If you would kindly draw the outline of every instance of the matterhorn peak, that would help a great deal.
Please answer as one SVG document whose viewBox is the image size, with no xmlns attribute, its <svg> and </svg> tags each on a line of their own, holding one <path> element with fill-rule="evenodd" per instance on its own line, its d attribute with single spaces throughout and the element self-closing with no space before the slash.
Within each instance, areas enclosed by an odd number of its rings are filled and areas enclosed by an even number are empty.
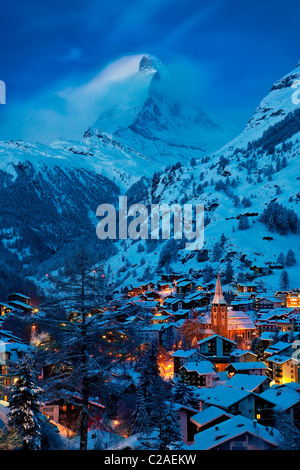
<svg viewBox="0 0 300 470">
<path fill-rule="evenodd" d="M 152 73 L 154 72 L 158 72 L 162 65 L 160 61 L 154 56 L 149 54 L 145 54 L 142 58 L 139 65 L 139 71 L 142 72 L 148 72 Z"/>
</svg>

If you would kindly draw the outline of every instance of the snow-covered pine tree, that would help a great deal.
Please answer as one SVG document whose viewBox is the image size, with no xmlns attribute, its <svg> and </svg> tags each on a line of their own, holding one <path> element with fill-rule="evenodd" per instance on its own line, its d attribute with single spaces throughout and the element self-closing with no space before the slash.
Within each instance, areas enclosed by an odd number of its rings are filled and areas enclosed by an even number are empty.
<svg viewBox="0 0 300 470">
<path fill-rule="evenodd" d="M 181 449 L 183 444 L 182 441 L 182 434 L 180 424 L 175 410 L 172 402 L 168 402 L 166 403 L 163 401 L 159 410 L 160 418 L 158 424 L 159 431 L 158 438 L 158 450 L 168 450 Z"/>
<path fill-rule="evenodd" d="M 41 431 L 41 418 L 40 407 L 42 403 L 40 402 L 39 397 L 42 390 L 36 383 L 33 368 L 34 364 L 32 358 L 26 354 L 16 366 L 20 376 L 14 385 L 14 386 L 9 397 L 9 419 L 8 424 L 11 429 L 15 429 L 22 439 L 23 443 L 23 450 L 40 450 L 42 438 Z"/>
<path fill-rule="evenodd" d="M 290 249 L 287 254 L 286 257 L 286 265 L 288 266 L 292 266 L 296 264 L 297 263 L 294 251 L 291 249 Z"/>
<path fill-rule="evenodd" d="M 280 277 L 280 288 L 285 291 L 289 288 L 289 278 L 288 274 L 286 270 L 283 270 Z"/>
<path fill-rule="evenodd" d="M 280 432 L 280 436 L 278 439 L 278 445 L 277 450 L 295 450 L 300 451 L 300 431 L 295 427 L 294 423 L 284 410 L 278 409 L 275 413 L 274 411 L 275 423 L 276 429 Z"/>
<path fill-rule="evenodd" d="M 200 408 L 199 407 L 199 402 L 195 396 L 193 390 L 187 385 L 182 381 L 180 380 L 175 386 L 172 391 L 172 397 L 174 402 L 186 406 L 196 409 Z"/>
<path fill-rule="evenodd" d="M 144 434 L 144 433 L 148 434 L 153 426 L 152 419 L 153 407 L 155 407 L 155 394 L 154 383 L 160 383 L 162 380 L 159 374 L 159 368 L 157 360 L 157 348 L 154 343 L 147 351 L 142 361 L 141 361 L 139 382 L 138 382 L 136 398 L 136 405 L 132 417 L 132 428 L 133 432 Z M 145 428 L 142 427 L 145 423 Z"/>
<path fill-rule="evenodd" d="M 286 258 L 282 252 L 278 255 L 277 262 L 278 263 L 282 265 L 285 265 L 286 261 Z"/>
<path fill-rule="evenodd" d="M 232 281 L 234 272 L 233 273 L 233 268 L 231 262 L 229 261 L 226 266 L 224 276 L 224 280 L 225 284 L 229 284 Z"/>
</svg>

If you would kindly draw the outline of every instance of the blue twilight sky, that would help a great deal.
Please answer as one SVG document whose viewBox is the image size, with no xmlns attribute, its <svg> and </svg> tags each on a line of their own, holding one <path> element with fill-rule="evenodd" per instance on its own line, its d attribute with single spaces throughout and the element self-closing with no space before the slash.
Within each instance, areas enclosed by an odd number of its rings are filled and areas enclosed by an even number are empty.
<svg viewBox="0 0 300 470">
<path fill-rule="evenodd" d="M 0 140 L 23 138 L 23 140 L 49 142 L 58 137 L 75 138 L 79 128 L 80 111 L 75 112 L 66 105 L 66 89 L 68 94 L 89 82 L 109 64 L 125 56 L 147 53 L 153 54 L 166 64 L 176 64 L 184 70 L 187 86 L 197 88 L 195 98 L 208 114 L 227 120 L 240 132 L 260 101 L 270 89 L 275 80 L 292 70 L 300 59 L 299 32 L 300 0 L 176 0 L 11 0 L 1 5 L 0 26 L 0 79 L 5 81 L 7 89 L 7 105 L 0 105 Z"/>
</svg>

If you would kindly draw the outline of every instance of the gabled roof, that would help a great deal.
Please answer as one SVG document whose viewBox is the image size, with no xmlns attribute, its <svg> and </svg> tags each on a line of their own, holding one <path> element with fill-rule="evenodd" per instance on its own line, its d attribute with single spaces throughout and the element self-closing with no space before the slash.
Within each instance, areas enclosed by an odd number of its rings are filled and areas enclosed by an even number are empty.
<svg viewBox="0 0 300 470">
<path fill-rule="evenodd" d="M 288 389 L 284 388 L 277 389 L 279 388 L 272 387 L 259 395 L 261 397 L 276 405 L 275 406 L 274 410 L 282 410 L 284 411 L 300 403 L 300 394 L 296 391 L 291 388 Z"/>
<path fill-rule="evenodd" d="M 206 342 L 208 342 L 215 338 L 220 338 L 225 341 L 229 342 L 235 345 L 237 343 L 225 337 L 221 336 L 217 334 L 214 334 L 210 336 L 199 341 L 198 340 L 198 344 L 202 344 Z M 206 331 L 205 329 L 204 331 Z"/>
<path fill-rule="evenodd" d="M 226 369 L 232 367 L 237 371 L 255 369 L 268 369 L 268 368 L 265 363 L 261 362 L 244 362 L 242 363 L 232 363 L 228 365 Z"/>
<path fill-rule="evenodd" d="M 260 424 L 256 423 L 246 417 L 239 415 L 241 416 L 235 416 L 217 425 L 207 429 L 195 435 L 195 441 L 193 445 L 189 446 L 189 450 L 207 450 L 212 449 L 224 443 L 229 440 L 236 438 L 246 433 L 256 436 L 257 438 L 265 441 L 269 444 L 272 444 L 275 448 L 277 445 L 277 440 L 279 436 L 279 432 L 275 429 L 269 429 Z"/>
<path fill-rule="evenodd" d="M 247 390 L 248 391 L 252 391 L 252 392 L 263 383 L 266 381 L 271 382 L 270 378 L 266 376 L 254 375 L 240 374 L 236 374 L 223 385 L 225 385 L 229 387 Z"/>
<path fill-rule="evenodd" d="M 211 362 L 209 361 L 204 360 L 202 361 L 194 362 L 190 362 L 184 365 L 179 370 L 184 369 L 188 371 L 186 372 L 195 372 L 200 375 L 203 375 L 216 374 L 216 372 Z"/>
<path fill-rule="evenodd" d="M 230 354 L 230 356 L 235 357 L 240 357 L 246 354 L 250 354 L 254 356 L 256 356 L 256 355 L 253 351 L 249 350 L 246 350 L 237 349 L 233 350 Z"/>
<path fill-rule="evenodd" d="M 199 412 L 190 418 L 190 421 L 197 425 L 199 427 L 201 427 L 208 424 L 213 421 L 223 416 L 229 418 L 233 416 L 233 415 L 219 408 L 214 406 L 210 406 L 204 410 L 200 412 Z"/>
<path fill-rule="evenodd" d="M 232 406 L 249 396 L 251 392 L 234 388 L 231 388 L 224 385 L 218 385 L 216 388 L 209 389 L 208 393 L 204 399 L 206 405 L 213 405 L 225 409 L 227 409 Z"/>
<path fill-rule="evenodd" d="M 196 349 L 192 349 L 190 350 L 186 350 L 188 351 L 182 350 L 178 350 L 172 353 L 171 354 L 172 357 L 187 358 L 196 353 L 200 355 L 200 351 Z"/>
</svg>

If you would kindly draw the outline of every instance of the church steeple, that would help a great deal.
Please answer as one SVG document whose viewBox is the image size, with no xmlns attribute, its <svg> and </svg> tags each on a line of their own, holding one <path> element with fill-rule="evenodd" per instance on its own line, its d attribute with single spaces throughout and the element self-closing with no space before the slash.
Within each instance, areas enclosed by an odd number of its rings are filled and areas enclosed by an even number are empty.
<svg viewBox="0 0 300 470">
<path fill-rule="evenodd" d="M 228 329 L 227 308 L 227 304 L 224 298 L 222 290 L 220 277 L 218 273 L 216 287 L 214 297 L 212 301 L 211 308 L 211 318 L 212 328 L 215 333 L 224 337 L 228 337 Z"/>
<path fill-rule="evenodd" d="M 226 304 L 226 302 L 223 296 L 223 295 L 220 278 L 219 273 L 218 273 L 217 277 L 217 281 L 216 286 L 214 298 L 212 302 L 212 304 Z"/>
</svg>

